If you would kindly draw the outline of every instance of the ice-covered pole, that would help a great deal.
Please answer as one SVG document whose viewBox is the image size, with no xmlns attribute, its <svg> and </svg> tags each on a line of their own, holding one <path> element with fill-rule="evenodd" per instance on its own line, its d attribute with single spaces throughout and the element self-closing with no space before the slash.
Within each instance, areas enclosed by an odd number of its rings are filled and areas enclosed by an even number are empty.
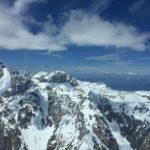
<svg viewBox="0 0 150 150">
<path fill-rule="evenodd" d="M 0 96 L 2 94 L 10 88 L 11 84 L 11 78 L 10 74 L 8 70 L 2 62 L 0 62 L 0 69 L 2 70 L 3 74 L 1 78 L 0 79 Z"/>
</svg>

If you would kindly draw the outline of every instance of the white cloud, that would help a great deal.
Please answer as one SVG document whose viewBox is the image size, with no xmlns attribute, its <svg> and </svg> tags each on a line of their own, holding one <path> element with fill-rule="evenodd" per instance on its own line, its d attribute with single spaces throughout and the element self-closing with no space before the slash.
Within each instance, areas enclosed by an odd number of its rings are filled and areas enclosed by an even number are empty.
<svg viewBox="0 0 150 150">
<path fill-rule="evenodd" d="M 99 46 L 121 48 L 130 48 L 136 50 L 145 50 L 147 47 L 145 43 L 150 36 L 144 33 L 139 33 L 135 27 L 121 23 L 115 22 L 111 22 L 102 18 L 95 14 L 89 14 L 79 10 L 69 12 L 69 19 L 63 24 L 61 28 L 53 23 L 53 19 L 49 16 L 49 20 L 45 23 L 39 25 L 43 27 L 40 33 L 34 34 L 29 30 L 27 25 L 25 25 L 23 19 L 27 16 L 22 16 L 22 12 L 27 9 L 29 4 L 33 2 L 46 1 L 44 0 L 27 0 L 23 1 L 21 0 L 17 0 L 12 8 L 7 7 L 9 6 L 0 5 L 0 48 L 12 50 L 26 49 L 33 50 L 48 50 L 49 52 L 66 50 L 68 45 L 87 46 Z"/>
<path fill-rule="evenodd" d="M 104 46 L 108 47 L 113 46 L 117 48 L 131 48 L 137 50 L 142 50 L 146 49 L 146 45 L 145 43 L 149 37 L 147 34 L 143 34 L 139 33 L 135 27 L 121 23 L 108 21 L 101 18 L 97 15 L 92 15 L 79 11 L 77 12 L 73 12 L 70 14 L 70 18 L 68 22 L 64 25 L 63 32 L 68 38 L 69 42 L 76 45 L 81 46 Z"/>
<path fill-rule="evenodd" d="M 13 11 L 7 12 L 3 11 L 6 9 L 2 8 L 4 9 L 0 9 L 0 48 L 2 48 L 11 50 L 24 49 L 37 50 L 41 50 L 58 51 L 67 49 L 63 46 L 64 45 L 59 44 L 59 40 L 58 37 L 55 36 L 47 33 L 48 32 L 43 31 L 37 34 L 34 34 L 31 32 L 29 30 L 23 23 L 22 21 L 22 17 L 13 13 L 10 13 Z M 49 28 L 53 28 L 53 26 L 49 26 Z"/>
</svg>

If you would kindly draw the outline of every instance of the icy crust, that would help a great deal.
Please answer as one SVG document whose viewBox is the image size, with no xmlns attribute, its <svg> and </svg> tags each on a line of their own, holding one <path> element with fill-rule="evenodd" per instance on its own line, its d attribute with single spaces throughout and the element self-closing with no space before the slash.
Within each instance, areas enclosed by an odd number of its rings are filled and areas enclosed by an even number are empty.
<svg viewBox="0 0 150 150">
<path fill-rule="evenodd" d="M 149 150 L 150 148 L 150 99 L 149 101 L 150 92 L 146 91 L 128 92 L 113 90 L 102 83 L 96 83 L 84 82 L 77 80 L 64 72 L 57 71 L 52 73 L 41 72 L 33 76 L 30 80 L 30 86 L 25 87 L 22 95 L 16 87 L 17 91 L 13 91 L 14 94 L 9 94 L 1 99 L 0 104 L 0 127 L 3 137 L 0 137 L 0 143 L 5 143 L 12 148 L 19 150 L 66 150 L 64 149 L 73 150 L 124 150 L 128 149 Z M 27 85 L 28 80 L 25 79 L 24 85 Z M 7 136 L 8 140 L 6 142 L 5 140 Z"/>
</svg>

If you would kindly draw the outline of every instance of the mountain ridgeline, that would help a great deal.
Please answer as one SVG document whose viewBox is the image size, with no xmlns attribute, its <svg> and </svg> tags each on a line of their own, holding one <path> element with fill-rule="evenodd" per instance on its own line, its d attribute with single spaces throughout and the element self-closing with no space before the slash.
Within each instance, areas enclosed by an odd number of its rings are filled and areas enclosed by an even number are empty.
<svg viewBox="0 0 150 150">
<path fill-rule="evenodd" d="M 49 72 L 40 72 L 34 75 L 31 75 L 27 73 L 13 72 L 11 73 L 12 81 L 12 87 L 0 97 L 0 150 L 133 150 L 150 150 L 150 91 L 143 91 L 129 92 L 113 90 L 102 83 L 95 83 L 85 82 L 78 80 L 66 73 L 61 71 Z"/>
</svg>

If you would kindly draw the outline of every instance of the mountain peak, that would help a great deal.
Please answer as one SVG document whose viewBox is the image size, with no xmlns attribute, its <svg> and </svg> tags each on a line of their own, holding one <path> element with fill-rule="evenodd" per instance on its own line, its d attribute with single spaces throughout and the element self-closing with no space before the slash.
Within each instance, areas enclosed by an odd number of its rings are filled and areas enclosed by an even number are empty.
<svg viewBox="0 0 150 150">
<path fill-rule="evenodd" d="M 57 83 L 69 83 L 73 86 L 77 86 L 78 84 L 77 80 L 75 78 L 63 71 L 58 71 L 50 72 L 52 73 L 41 71 L 43 72 L 40 72 L 36 74 L 32 77 L 32 80 L 38 82 L 42 82 Z"/>
</svg>

